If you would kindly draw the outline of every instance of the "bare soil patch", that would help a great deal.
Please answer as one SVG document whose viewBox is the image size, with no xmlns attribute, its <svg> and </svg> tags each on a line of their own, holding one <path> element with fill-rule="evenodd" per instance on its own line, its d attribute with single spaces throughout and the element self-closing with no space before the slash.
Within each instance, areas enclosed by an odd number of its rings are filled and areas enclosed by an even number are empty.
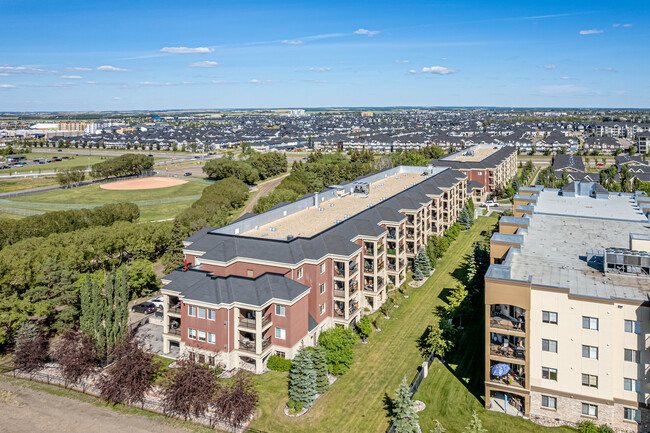
<svg viewBox="0 0 650 433">
<path fill-rule="evenodd" d="M 155 189 L 170 187 L 187 183 L 187 180 L 169 177 L 148 177 L 146 178 L 142 178 L 132 179 L 103 184 L 99 187 L 102 189 L 109 190 L 132 190 Z"/>
</svg>

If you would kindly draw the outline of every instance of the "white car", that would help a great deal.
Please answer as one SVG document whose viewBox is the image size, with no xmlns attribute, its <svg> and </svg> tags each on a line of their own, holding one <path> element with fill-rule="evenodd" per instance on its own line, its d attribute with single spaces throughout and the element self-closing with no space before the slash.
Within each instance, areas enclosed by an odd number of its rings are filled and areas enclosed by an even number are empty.
<svg viewBox="0 0 650 433">
<path fill-rule="evenodd" d="M 163 303 L 164 301 L 162 296 L 161 296 L 154 298 L 147 301 L 153 303 L 156 307 L 162 309 L 163 307 Z"/>
<path fill-rule="evenodd" d="M 490 200 L 490 201 L 485 202 L 480 205 L 483 207 L 497 207 L 498 205 L 498 203 L 494 202 Z"/>
</svg>

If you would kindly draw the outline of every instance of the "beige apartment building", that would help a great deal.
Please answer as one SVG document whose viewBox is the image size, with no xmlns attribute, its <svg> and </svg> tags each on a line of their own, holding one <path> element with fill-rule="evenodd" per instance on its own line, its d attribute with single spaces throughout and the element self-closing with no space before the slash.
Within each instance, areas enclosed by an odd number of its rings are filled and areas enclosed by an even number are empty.
<svg viewBox="0 0 650 433">
<path fill-rule="evenodd" d="M 647 337 L 650 333 L 650 233 L 648 197 L 642 194 L 610 194 L 597 184 L 575 182 L 562 189 L 523 188 L 515 200 L 515 216 L 501 218 L 498 232 L 491 237 L 491 265 L 485 277 L 485 385 L 486 407 L 513 415 L 525 416 L 543 425 L 576 425 L 584 420 L 608 425 L 621 432 L 650 432 L 650 412 L 647 407 L 650 391 L 647 371 L 650 360 Z"/>
</svg>

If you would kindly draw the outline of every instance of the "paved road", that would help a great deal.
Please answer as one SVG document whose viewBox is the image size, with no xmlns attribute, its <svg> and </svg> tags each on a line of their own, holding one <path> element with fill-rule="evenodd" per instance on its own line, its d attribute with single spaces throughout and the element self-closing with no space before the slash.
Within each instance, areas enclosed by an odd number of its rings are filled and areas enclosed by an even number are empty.
<svg viewBox="0 0 650 433">
<path fill-rule="evenodd" d="M 91 404 L 65 397 L 50 394 L 19 386 L 6 379 L 0 378 L 0 431 L 10 433 L 60 432 L 71 433 L 121 433 L 125 432 L 142 433 L 178 433 L 188 431 L 183 429 L 177 428 L 143 416 L 123 414 L 104 407 L 97 407 Z"/>
</svg>

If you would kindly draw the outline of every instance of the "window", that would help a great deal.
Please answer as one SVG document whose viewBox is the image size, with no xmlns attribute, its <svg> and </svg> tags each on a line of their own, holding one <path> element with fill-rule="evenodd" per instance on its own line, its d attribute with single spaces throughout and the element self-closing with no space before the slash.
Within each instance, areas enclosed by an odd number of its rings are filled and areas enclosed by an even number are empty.
<svg viewBox="0 0 650 433">
<path fill-rule="evenodd" d="M 188 308 L 188 315 L 191 316 L 195 316 L 196 314 L 196 307 L 189 305 Z"/>
<path fill-rule="evenodd" d="M 542 339 L 542 350 L 545 351 L 550 352 L 557 353 L 557 341 L 553 340 Z"/>
<path fill-rule="evenodd" d="M 254 274 L 254 271 L 249 269 L 248 271 L 247 269 L 247 277 L 249 278 L 253 278 Z"/>
<path fill-rule="evenodd" d="M 198 341 L 206 341 L 206 331 L 200 331 L 199 329 L 198 334 Z"/>
<path fill-rule="evenodd" d="M 286 314 L 286 306 L 282 305 L 276 305 L 275 308 L 275 314 L 278 316 L 285 316 Z"/>
<path fill-rule="evenodd" d="M 582 348 L 582 357 L 585 358 L 598 359 L 598 347 L 583 345 Z"/>
<path fill-rule="evenodd" d="M 192 339 L 196 339 L 196 330 L 191 328 L 188 328 L 188 338 Z"/>
<path fill-rule="evenodd" d="M 325 304 L 319 304 L 319 311 L 321 315 L 325 313 Z"/>
<path fill-rule="evenodd" d="M 216 343 L 216 334 L 211 332 L 208 332 L 207 337 L 207 342 L 212 344 Z"/>
<path fill-rule="evenodd" d="M 594 375 L 584 374 L 582 374 L 582 385 L 585 386 L 589 387 L 598 388 L 598 377 Z"/>
<path fill-rule="evenodd" d="M 556 312 L 543 311 L 542 313 L 542 317 L 543 323 L 557 324 L 558 321 Z"/>
<path fill-rule="evenodd" d="M 640 352 L 636 350 L 629 349 L 625 349 L 624 352 L 624 360 L 628 362 L 640 363 Z"/>
<path fill-rule="evenodd" d="M 203 319 L 207 318 L 206 317 L 206 309 L 201 307 L 198 307 L 197 310 L 197 317 Z"/>
<path fill-rule="evenodd" d="M 624 378 L 624 390 L 628 391 L 632 391 L 639 392 L 640 388 L 639 381 L 635 379 L 628 378 Z"/>
<path fill-rule="evenodd" d="M 598 330 L 598 318 L 583 316 L 582 321 L 582 325 L 583 329 Z"/>
<path fill-rule="evenodd" d="M 321 263 L 320 266 L 320 273 L 322 274 L 324 273 L 326 269 L 326 265 L 325 263 Z"/>
<path fill-rule="evenodd" d="M 587 416 L 596 417 L 598 416 L 598 409 L 597 405 L 590 404 L 586 403 L 582 403 L 582 414 Z"/>
<path fill-rule="evenodd" d="M 547 408 L 553 409 L 557 409 L 557 401 L 556 397 L 546 396 L 542 395 L 542 407 Z"/>
<path fill-rule="evenodd" d="M 325 293 L 326 289 L 326 283 L 321 283 L 319 286 L 320 290 L 320 294 L 321 294 Z"/>
<path fill-rule="evenodd" d="M 543 379 L 547 379 L 557 381 L 557 369 L 545 367 L 542 367 L 542 377 Z"/>
<path fill-rule="evenodd" d="M 286 329 L 280 328 L 276 328 L 275 333 L 275 335 L 277 339 L 282 339 L 282 340 L 286 339 Z"/>
<path fill-rule="evenodd" d="M 303 269 L 301 268 L 297 270 L 297 279 L 301 279 L 303 276 Z"/>
<path fill-rule="evenodd" d="M 215 320 L 216 314 L 215 310 L 209 309 L 208 308 L 207 313 L 208 320 Z"/>
<path fill-rule="evenodd" d="M 629 320 L 625 320 L 625 332 L 630 333 L 640 334 L 640 322 L 636 321 Z"/>
<path fill-rule="evenodd" d="M 638 409 L 628 408 L 624 408 L 624 419 L 630 421 L 634 421 L 639 422 L 640 420 L 640 415 Z"/>
</svg>

